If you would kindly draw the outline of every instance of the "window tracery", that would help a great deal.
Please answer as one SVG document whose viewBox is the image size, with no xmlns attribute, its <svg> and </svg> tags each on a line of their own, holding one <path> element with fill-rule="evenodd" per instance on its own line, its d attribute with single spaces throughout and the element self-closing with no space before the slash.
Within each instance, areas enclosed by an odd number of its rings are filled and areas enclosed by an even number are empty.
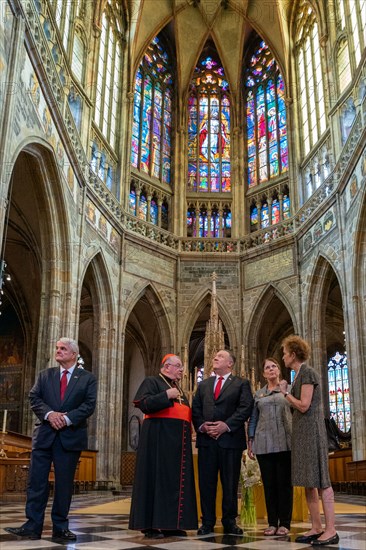
<svg viewBox="0 0 366 550">
<path fill-rule="evenodd" d="M 143 221 L 150 223 L 167 230 L 169 229 L 169 211 L 168 198 L 159 194 L 150 186 L 142 186 L 137 182 L 133 181 L 130 186 L 128 205 L 129 213 Z"/>
<path fill-rule="evenodd" d="M 190 237 L 213 238 L 231 238 L 232 217 L 231 214 L 230 204 L 220 202 L 222 201 L 211 203 L 210 201 L 206 203 L 189 204 L 187 211 L 187 236 Z"/>
<path fill-rule="evenodd" d="M 247 164 L 247 180 L 249 188 L 253 187 L 287 172 L 288 166 L 287 117 L 286 112 L 284 82 L 274 58 L 265 42 L 261 39 L 255 46 L 244 72 L 244 88 L 246 116 Z"/>
<path fill-rule="evenodd" d="M 116 150 L 117 144 L 117 130 L 118 110 L 120 91 L 120 83 L 122 56 L 120 38 L 121 21 L 108 1 L 105 11 L 102 16 L 101 33 L 99 43 L 98 62 L 96 82 L 96 89 L 94 113 L 94 121 L 102 134 L 112 148 Z"/>
<path fill-rule="evenodd" d="M 303 149 L 303 155 L 306 156 L 317 142 L 326 129 L 326 122 L 323 75 L 325 72 L 322 68 L 321 52 L 318 25 L 315 14 L 310 4 L 307 0 L 301 0 L 297 11 L 296 32 L 295 38 L 296 48 L 297 79 L 300 101 L 301 128 Z"/>
<path fill-rule="evenodd" d="M 339 353 L 338 350 L 328 363 L 328 387 L 330 412 L 331 416 L 335 421 L 339 429 L 344 432 L 348 432 L 351 427 L 350 394 L 349 389 L 349 381 L 347 357 L 346 353 Z"/>
<path fill-rule="evenodd" d="M 251 232 L 274 225 L 291 217 L 289 190 L 287 184 L 268 189 L 264 192 L 251 198 L 250 207 L 250 230 Z"/>
<path fill-rule="evenodd" d="M 222 65 L 214 49 L 209 48 L 204 51 L 195 68 L 191 84 L 188 103 L 188 170 L 187 191 L 210 192 L 231 192 L 231 163 L 230 159 L 231 131 L 230 99 L 229 88 Z"/>
<path fill-rule="evenodd" d="M 171 184 L 172 116 L 172 103 L 173 99 L 172 82 L 172 64 L 170 58 L 161 38 L 155 37 L 144 55 L 136 74 L 133 115 L 131 161 L 133 167 L 168 184 Z"/>
<path fill-rule="evenodd" d="M 339 87 L 339 92 L 342 93 L 351 81 L 356 69 L 360 63 L 362 58 L 362 53 L 366 46 L 366 0 L 337 0 L 336 5 L 336 28 L 338 35 L 339 43 L 337 47 L 337 64 Z"/>
</svg>

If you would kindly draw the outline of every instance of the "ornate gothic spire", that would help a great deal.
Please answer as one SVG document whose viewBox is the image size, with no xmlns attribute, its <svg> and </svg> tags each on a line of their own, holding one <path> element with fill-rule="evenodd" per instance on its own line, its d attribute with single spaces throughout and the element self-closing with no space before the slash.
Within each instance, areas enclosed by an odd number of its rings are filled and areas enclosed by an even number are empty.
<svg viewBox="0 0 366 550">
<path fill-rule="evenodd" d="M 224 348 L 224 334 L 221 321 L 219 317 L 217 301 L 216 284 L 217 276 L 215 272 L 212 273 L 212 290 L 211 303 L 210 318 L 206 324 L 204 355 L 204 379 L 211 375 L 212 365 L 213 358 L 217 351 Z"/>
</svg>

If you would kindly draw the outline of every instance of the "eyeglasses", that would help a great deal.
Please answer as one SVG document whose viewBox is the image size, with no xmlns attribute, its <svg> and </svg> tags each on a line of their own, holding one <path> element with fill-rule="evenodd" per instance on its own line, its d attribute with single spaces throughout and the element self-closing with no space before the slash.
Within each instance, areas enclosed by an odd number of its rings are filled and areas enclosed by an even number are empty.
<svg viewBox="0 0 366 550">
<path fill-rule="evenodd" d="M 170 363 L 165 363 L 165 365 L 169 365 L 174 367 L 175 368 L 180 370 L 184 370 L 184 366 L 182 365 L 177 365 Z"/>
</svg>

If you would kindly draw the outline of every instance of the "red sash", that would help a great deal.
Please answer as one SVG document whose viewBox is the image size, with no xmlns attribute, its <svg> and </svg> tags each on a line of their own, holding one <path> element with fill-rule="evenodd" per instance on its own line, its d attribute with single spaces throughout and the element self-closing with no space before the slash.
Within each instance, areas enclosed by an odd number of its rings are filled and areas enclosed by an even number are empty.
<svg viewBox="0 0 366 550">
<path fill-rule="evenodd" d="M 191 423 L 192 417 L 192 411 L 187 405 L 181 404 L 175 402 L 173 406 L 154 413 L 147 414 L 143 417 L 146 419 L 151 418 L 170 418 L 183 420 Z"/>
</svg>

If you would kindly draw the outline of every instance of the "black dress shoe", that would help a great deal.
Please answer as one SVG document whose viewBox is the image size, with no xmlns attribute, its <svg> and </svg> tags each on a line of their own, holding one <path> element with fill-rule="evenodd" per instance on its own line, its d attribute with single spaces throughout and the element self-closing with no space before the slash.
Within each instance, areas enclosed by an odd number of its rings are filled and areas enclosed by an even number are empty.
<svg viewBox="0 0 366 550">
<path fill-rule="evenodd" d="M 212 533 L 213 533 L 213 527 L 204 524 L 198 529 L 197 534 L 198 535 L 206 535 Z"/>
<path fill-rule="evenodd" d="M 310 535 L 301 535 L 295 538 L 295 542 L 300 543 L 305 543 L 310 544 L 317 539 L 324 533 L 322 532 L 320 533 L 318 533 Z"/>
<path fill-rule="evenodd" d="M 67 541 L 65 542 L 72 541 L 76 541 L 77 537 L 74 533 L 67 529 L 62 530 L 58 531 L 53 531 L 52 536 L 52 540 L 55 541 Z"/>
<path fill-rule="evenodd" d="M 239 525 L 234 524 L 230 525 L 224 526 L 224 533 L 227 534 L 239 535 L 243 535 L 243 530 L 238 526 Z"/>
<path fill-rule="evenodd" d="M 187 532 L 186 531 L 177 529 L 178 530 L 162 530 L 162 534 L 163 533 L 165 537 L 185 537 L 187 536 Z"/>
<path fill-rule="evenodd" d="M 149 529 L 143 532 L 146 538 L 156 539 L 160 539 L 165 537 L 164 533 L 160 530 L 156 529 Z"/>
<path fill-rule="evenodd" d="M 334 544 L 338 544 L 339 540 L 339 535 L 336 533 L 335 535 L 325 540 L 315 540 L 311 542 L 312 546 L 320 546 Z"/>
<path fill-rule="evenodd" d="M 41 538 L 42 537 L 38 534 L 32 531 L 22 527 L 16 528 L 8 527 L 3 529 L 5 530 L 5 531 L 13 535 L 24 538 L 24 539 L 37 540 Z"/>
</svg>

